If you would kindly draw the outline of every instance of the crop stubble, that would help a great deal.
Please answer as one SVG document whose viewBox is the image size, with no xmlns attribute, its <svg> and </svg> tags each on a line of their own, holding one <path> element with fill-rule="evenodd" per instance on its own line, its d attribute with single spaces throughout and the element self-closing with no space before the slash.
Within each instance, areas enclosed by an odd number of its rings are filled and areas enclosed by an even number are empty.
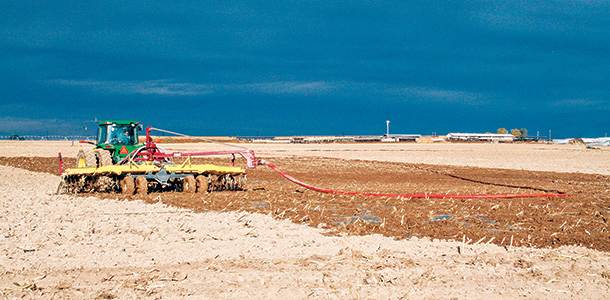
<svg viewBox="0 0 610 300">
<path fill-rule="evenodd" d="M 518 186 L 527 186 L 570 193 L 568 197 L 499 199 L 418 199 L 384 198 L 324 194 L 308 190 L 289 182 L 269 168 L 263 166 L 248 170 L 248 185 L 245 191 L 196 194 L 168 193 L 153 193 L 143 196 L 125 196 L 117 194 L 97 194 L 98 197 L 129 200 L 142 199 L 148 202 L 160 202 L 197 211 L 244 211 L 268 214 L 276 218 L 328 229 L 329 234 L 367 234 L 376 233 L 400 239 L 414 236 L 456 240 L 471 243 L 491 243 L 507 247 L 516 246 L 557 247 L 564 245 L 579 245 L 603 251 L 610 251 L 609 213 L 610 193 L 610 176 L 590 174 L 542 172 L 513 170 L 364 161 L 306 157 L 290 158 L 273 158 L 269 160 L 299 180 L 327 189 L 379 193 L 477 194 L 542 193 L 537 190 L 511 188 L 468 181 L 445 175 L 451 174 L 484 182 Z M 0 157 L 0 164 L 23 168 L 34 171 L 58 174 L 57 159 L 41 157 Z M 228 159 L 200 159 L 205 162 L 225 165 L 229 163 Z M 74 158 L 64 158 L 64 163 L 69 166 L 74 165 Z M 420 168 L 422 167 L 438 172 L 432 172 Z"/>
</svg>

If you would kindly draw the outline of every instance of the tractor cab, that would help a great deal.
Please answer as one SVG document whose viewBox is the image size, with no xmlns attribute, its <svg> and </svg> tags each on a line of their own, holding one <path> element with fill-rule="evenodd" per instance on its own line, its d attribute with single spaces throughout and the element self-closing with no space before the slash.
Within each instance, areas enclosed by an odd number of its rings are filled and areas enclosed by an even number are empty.
<svg viewBox="0 0 610 300">
<path fill-rule="evenodd" d="M 141 147 L 144 144 L 139 144 L 138 131 L 143 129 L 142 125 L 135 121 L 103 121 L 98 123 L 98 130 L 97 135 L 96 148 L 107 150 L 109 151 L 113 161 L 115 163 L 121 160 L 131 152 L 137 148 Z"/>
</svg>

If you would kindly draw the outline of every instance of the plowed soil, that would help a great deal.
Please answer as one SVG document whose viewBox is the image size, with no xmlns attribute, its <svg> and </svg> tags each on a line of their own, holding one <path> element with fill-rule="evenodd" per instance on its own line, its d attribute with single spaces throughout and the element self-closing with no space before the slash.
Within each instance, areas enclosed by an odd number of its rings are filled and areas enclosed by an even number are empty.
<svg viewBox="0 0 610 300">
<path fill-rule="evenodd" d="M 142 199 L 150 203 L 160 202 L 201 212 L 206 211 L 246 211 L 267 214 L 277 219 L 286 219 L 316 227 L 329 229 L 329 234 L 365 235 L 375 233 L 399 239 L 416 236 L 461 241 L 468 243 L 493 243 L 507 248 L 517 246 L 556 247 L 564 245 L 579 245 L 603 251 L 610 251 L 610 234 L 608 227 L 610 220 L 610 176 L 575 173 L 562 173 L 431 165 L 316 158 L 272 158 L 268 160 L 297 179 L 322 188 L 337 190 L 376 193 L 480 194 L 535 193 L 558 192 L 570 194 L 564 197 L 521 198 L 509 199 L 434 199 L 382 198 L 325 194 L 305 189 L 288 181 L 270 168 L 262 166 L 248 171 L 248 183 L 246 191 L 194 194 L 172 193 L 153 193 L 143 196 L 125 196 L 118 194 L 99 194 L 95 196 L 116 199 Z M 58 175 L 57 159 L 40 157 L 0 157 L 0 164 Z M 229 164 L 229 159 L 211 159 L 204 162 L 224 165 Z M 64 165 L 74 166 L 74 159 L 64 159 Z M 507 186 L 522 186 L 522 188 L 512 188 Z"/>
</svg>

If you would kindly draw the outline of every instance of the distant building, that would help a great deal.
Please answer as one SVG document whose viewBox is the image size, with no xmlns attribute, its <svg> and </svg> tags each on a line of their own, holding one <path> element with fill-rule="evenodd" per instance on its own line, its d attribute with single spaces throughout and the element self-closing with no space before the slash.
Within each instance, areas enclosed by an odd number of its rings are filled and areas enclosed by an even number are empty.
<svg viewBox="0 0 610 300">
<path fill-rule="evenodd" d="M 584 144 L 588 146 L 610 146 L 610 138 L 608 137 L 601 137 L 599 138 L 570 138 L 558 140 L 555 140 L 551 143 L 556 144 Z"/>
<path fill-rule="evenodd" d="M 358 136 L 354 137 L 354 141 L 357 142 L 379 142 L 381 138 L 381 137 L 377 135 L 373 136 L 372 135 L 368 135 L 366 136 Z"/>
<path fill-rule="evenodd" d="M 446 137 L 447 140 L 452 141 L 513 141 L 516 137 L 511 134 L 503 134 L 481 133 L 449 133 Z"/>
<path fill-rule="evenodd" d="M 406 141 L 413 142 L 418 140 L 422 136 L 419 134 L 391 134 L 387 135 L 388 134 L 381 136 L 381 142 L 402 142 Z"/>
<path fill-rule="evenodd" d="M 379 140 L 384 143 L 391 142 L 398 142 L 398 139 L 397 139 L 393 137 L 384 136 Z"/>
<path fill-rule="evenodd" d="M 257 137 L 251 139 L 245 138 L 253 142 L 262 143 L 340 143 L 363 142 L 415 142 L 422 136 L 418 134 L 392 134 L 390 135 L 382 135 L 384 136 L 376 135 L 352 136 L 305 136 L 283 137 L 269 137 L 261 138 Z"/>
</svg>

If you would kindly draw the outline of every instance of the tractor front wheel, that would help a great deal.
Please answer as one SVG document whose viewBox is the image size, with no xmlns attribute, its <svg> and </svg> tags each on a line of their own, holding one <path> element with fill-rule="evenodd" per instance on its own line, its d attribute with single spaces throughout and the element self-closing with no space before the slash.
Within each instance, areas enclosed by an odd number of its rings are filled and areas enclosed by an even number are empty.
<svg viewBox="0 0 610 300">
<path fill-rule="evenodd" d="M 112 165 L 113 163 L 112 158 L 109 151 L 105 150 L 96 150 L 94 154 L 95 154 L 96 161 L 97 163 L 97 167 L 107 166 L 108 165 Z"/>
</svg>

